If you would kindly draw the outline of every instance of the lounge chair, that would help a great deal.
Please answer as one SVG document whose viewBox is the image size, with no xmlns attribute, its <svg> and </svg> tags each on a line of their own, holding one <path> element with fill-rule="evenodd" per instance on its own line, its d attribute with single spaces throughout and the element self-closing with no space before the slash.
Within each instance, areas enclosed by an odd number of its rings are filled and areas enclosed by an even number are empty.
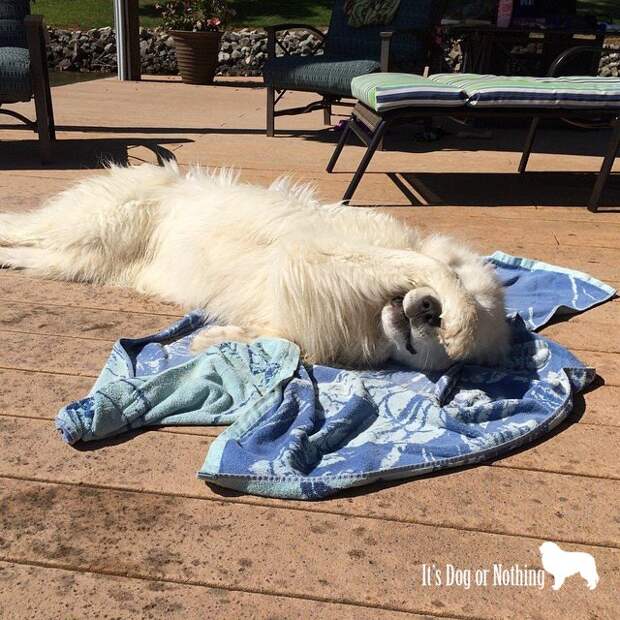
<svg viewBox="0 0 620 620">
<path fill-rule="evenodd" d="M 16 118 L 38 133 L 42 162 L 51 160 L 51 151 L 55 136 L 54 122 L 47 64 L 46 41 L 47 34 L 41 16 L 30 15 L 30 0 L 0 0 L 0 114 L 5 114 Z M 2 106 L 13 103 L 29 101 L 34 95 L 36 120 L 32 121 L 20 113 Z"/>
<path fill-rule="evenodd" d="M 620 78 L 606 78 L 585 76 L 536 78 L 530 77 L 507 77 L 470 74 L 437 74 L 426 78 L 412 74 L 383 73 L 353 78 L 352 93 L 358 100 L 327 167 L 327 172 L 332 172 L 339 156 L 351 133 L 356 134 L 368 147 L 343 197 L 345 204 L 350 201 L 387 129 L 399 123 L 441 116 L 461 118 L 481 118 L 524 117 L 533 119 L 519 168 L 522 174 L 525 170 L 539 123 L 543 119 L 574 119 L 580 121 L 590 119 L 599 121 L 603 117 L 611 120 L 612 132 L 605 158 L 587 206 L 593 212 L 597 211 L 602 193 L 620 145 Z M 589 49 L 580 46 L 563 53 L 566 57 Z"/>
<path fill-rule="evenodd" d="M 379 71 L 402 70 L 421 73 L 429 63 L 434 43 L 435 27 L 439 24 L 444 3 L 436 0 L 402 0 L 392 20 L 386 25 L 350 26 L 344 7 L 345 0 L 337 0 L 334 4 L 328 31 L 324 33 L 311 26 L 292 23 L 275 25 L 266 28 L 268 35 L 267 60 L 263 69 L 264 82 L 267 88 L 267 105 L 266 132 L 269 137 L 274 135 L 275 116 L 297 114 L 323 109 L 325 125 L 331 123 L 331 105 L 345 98 L 351 98 L 351 81 L 354 77 Z M 304 56 L 289 55 L 277 34 L 291 30 L 305 30 L 313 34 L 321 40 L 320 54 Z M 276 110 L 275 106 L 287 90 L 312 92 L 320 95 L 321 99 L 302 107 Z M 277 49 L 283 52 L 282 56 L 275 55 Z"/>
</svg>

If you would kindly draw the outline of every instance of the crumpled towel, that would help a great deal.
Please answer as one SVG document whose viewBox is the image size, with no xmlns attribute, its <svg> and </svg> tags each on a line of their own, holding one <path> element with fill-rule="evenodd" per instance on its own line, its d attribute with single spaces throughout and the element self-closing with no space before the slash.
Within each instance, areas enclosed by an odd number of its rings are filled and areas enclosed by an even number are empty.
<svg viewBox="0 0 620 620">
<path fill-rule="evenodd" d="M 558 344 L 533 332 L 558 313 L 583 311 L 614 296 L 615 290 L 586 274 L 496 252 L 490 259 L 505 286 L 512 333 L 512 349 L 508 361 L 499 369 L 457 363 L 443 373 L 422 373 L 394 365 L 381 370 L 355 371 L 300 363 L 298 346 L 280 339 L 261 339 L 250 344 L 224 343 L 194 357 L 188 349 L 194 334 L 211 322 L 207 314 L 194 312 L 161 333 L 141 339 L 118 340 L 103 371 L 88 396 L 61 409 L 55 423 L 65 442 L 100 439 L 145 426 L 179 424 L 230 425 L 211 445 L 198 476 L 221 486 L 265 496 L 304 499 L 322 499 L 342 489 L 378 481 L 403 478 L 498 457 L 543 435 L 560 423 L 572 409 L 572 395 L 591 383 L 596 373 Z"/>
</svg>

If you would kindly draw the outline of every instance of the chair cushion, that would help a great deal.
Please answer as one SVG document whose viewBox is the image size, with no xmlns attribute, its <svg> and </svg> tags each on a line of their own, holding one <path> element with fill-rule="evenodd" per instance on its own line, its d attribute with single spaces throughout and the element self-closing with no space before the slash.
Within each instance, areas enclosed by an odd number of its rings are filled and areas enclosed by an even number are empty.
<svg viewBox="0 0 620 620">
<path fill-rule="evenodd" d="M 326 53 L 337 57 L 353 59 L 370 59 L 378 61 L 380 57 L 381 39 L 379 34 L 383 31 L 404 31 L 415 29 L 428 33 L 437 25 L 441 12 L 440 3 L 435 0 L 401 0 L 393 19 L 387 25 L 375 24 L 356 28 L 349 26 L 348 17 L 344 9 L 345 0 L 336 0 L 333 5 L 326 45 Z M 392 37 L 390 47 L 390 67 L 396 71 L 412 71 L 421 70 L 428 61 L 427 55 L 429 43 L 427 37 L 418 35 L 412 32 L 403 32 Z"/>
<path fill-rule="evenodd" d="M 437 74 L 428 78 L 436 84 L 453 87 L 463 90 L 467 95 L 467 105 L 474 107 L 499 107 L 581 109 L 620 108 L 620 78 L 608 77 L 576 76 L 552 78 L 544 77 L 498 76 L 471 74 Z"/>
<path fill-rule="evenodd" d="M 351 97 L 351 85 L 352 79 L 358 76 L 378 71 L 380 67 L 379 63 L 373 60 L 345 60 L 325 55 L 316 56 L 284 56 L 268 60 L 265 64 L 263 70 L 263 76 L 266 85 L 279 89 L 299 90 L 346 97 Z"/>
<path fill-rule="evenodd" d="M 29 53 L 27 49 L 16 47 L 0 47 L 0 103 L 10 103 L 30 100 L 32 92 L 30 73 L 30 62 Z"/>
<path fill-rule="evenodd" d="M 514 76 L 509 77 L 472 74 L 438 74 L 425 78 L 414 74 L 392 73 L 378 73 L 354 78 L 351 85 L 352 95 L 369 107 L 379 112 L 400 108 L 437 106 L 442 107 L 456 107 L 465 105 L 478 108 L 490 107 L 580 109 L 620 108 L 620 78 L 580 76 L 553 78 L 542 78 Z"/>
<path fill-rule="evenodd" d="M 418 75 L 402 73 L 378 73 L 370 75 L 357 77 L 352 80 L 351 87 L 353 96 L 369 107 L 379 112 L 399 108 L 436 106 L 461 107 L 465 105 L 467 97 L 461 88 L 437 83 Z"/>
</svg>

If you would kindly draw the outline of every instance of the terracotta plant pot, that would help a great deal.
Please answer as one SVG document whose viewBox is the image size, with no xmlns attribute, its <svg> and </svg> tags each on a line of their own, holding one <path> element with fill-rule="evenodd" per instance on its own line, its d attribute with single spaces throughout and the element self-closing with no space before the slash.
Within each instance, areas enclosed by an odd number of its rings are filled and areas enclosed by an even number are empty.
<svg viewBox="0 0 620 620">
<path fill-rule="evenodd" d="M 178 66 L 183 82 L 191 84 L 212 84 L 217 66 L 222 33 L 209 31 L 204 32 L 179 31 L 175 30 L 170 32 L 174 39 Z"/>
</svg>

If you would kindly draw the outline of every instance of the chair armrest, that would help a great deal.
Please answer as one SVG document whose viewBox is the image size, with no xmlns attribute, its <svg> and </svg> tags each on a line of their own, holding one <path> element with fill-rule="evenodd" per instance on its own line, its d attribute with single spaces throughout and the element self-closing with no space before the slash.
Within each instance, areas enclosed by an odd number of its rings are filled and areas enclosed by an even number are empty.
<svg viewBox="0 0 620 620">
<path fill-rule="evenodd" d="M 594 54 L 599 54 L 599 61 L 603 51 L 602 46 L 587 46 L 576 46 L 568 49 L 559 54 L 551 64 L 547 74 L 548 77 L 555 77 L 559 68 L 569 59 L 581 53 L 587 52 Z"/>
<path fill-rule="evenodd" d="M 316 28 L 307 24 L 291 23 L 284 23 L 265 27 L 265 32 L 266 30 L 268 38 L 267 45 L 267 58 L 274 58 L 276 55 L 276 34 L 281 31 L 297 29 L 298 30 L 305 30 L 312 33 L 320 39 L 323 46 L 326 37 L 325 34 Z"/>
<path fill-rule="evenodd" d="M 43 17 L 39 15 L 27 15 L 24 20 L 24 24 L 30 57 L 31 69 L 32 73 L 38 76 L 47 76 L 47 42 L 48 34 L 43 21 Z"/>
<path fill-rule="evenodd" d="M 35 32 L 38 30 L 41 32 L 46 46 L 50 43 L 49 33 L 46 28 L 43 20 L 43 16 L 39 15 L 27 15 L 24 19 L 24 26 L 26 31 L 30 30 Z"/>
</svg>

